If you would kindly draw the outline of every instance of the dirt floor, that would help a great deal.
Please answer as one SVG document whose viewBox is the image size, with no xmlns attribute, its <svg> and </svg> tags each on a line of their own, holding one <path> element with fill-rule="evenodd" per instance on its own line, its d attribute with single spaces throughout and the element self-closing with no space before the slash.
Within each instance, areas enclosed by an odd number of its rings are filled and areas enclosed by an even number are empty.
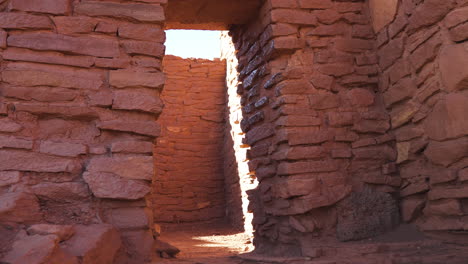
<svg viewBox="0 0 468 264">
<path fill-rule="evenodd" d="M 316 245 L 320 256 L 316 258 L 273 258 L 266 256 L 259 256 L 250 252 L 254 249 L 249 235 L 237 231 L 222 223 L 207 223 L 203 224 L 179 224 L 162 226 L 161 239 L 179 248 L 182 252 L 174 259 L 158 259 L 153 264 L 163 264 L 468 264 L 468 242 L 465 235 L 455 243 L 447 241 L 443 236 L 439 236 L 435 239 L 425 236 L 414 228 L 409 226 L 402 226 L 392 232 L 376 238 L 357 242 L 332 244 L 328 245 Z"/>
</svg>

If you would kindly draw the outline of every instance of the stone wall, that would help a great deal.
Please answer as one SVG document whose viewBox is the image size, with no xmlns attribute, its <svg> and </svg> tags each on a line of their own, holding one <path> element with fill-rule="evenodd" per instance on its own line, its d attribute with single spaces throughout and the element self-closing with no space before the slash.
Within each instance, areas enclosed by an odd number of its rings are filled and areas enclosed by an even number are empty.
<svg viewBox="0 0 468 264">
<path fill-rule="evenodd" d="M 1 0 L 0 5 L 0 69 L 1 73 L 0 102 L 0 224 L 10 226 L 8 230 L 21 230 L 33 224 L 46 223 L 59 226 L 39 226 L 39 231 L 18 232 L 17 243 L 10 242 L 0 250 L 0 254 L 14 246 L 5 261 L 16 263 L 23 250 L 36 246 L 47 247 L 37 251 L 45 254 L 29 256 L 42 263 L 71 263 L 74 257 L 89 259 L 91 255 L 102 263 L 143 263 L 150 260 L 153 237 L 151 232 L 152 220 L 149 197 L 151 180 L 153 175 L 153 139 L 159 135 L 159 127 L 154 120 L 164 107 L 158 96 L 165 80 L 161 67 L 161 60 L 164 54 L 165 35 L 163 29 L 165 0 L 118 3 L 103 1 L 81 1 L 61 0 L 51 1 Z M 70 262 L 47 259 L 64 254 L 69 257 Z M 64 228 L 69 228 L 66 236 L 51 235 Z M 112 261 L 119 246 L 122 237 L 122 245 L 118 258 Z M 60 248 L 58 241 L 67 240 Z M 18 262 L 33 263 L 23 259 Z"/>
<path fill-rule="evenodd" d="M 378 32 L 377 39 L 380 73 L 380 89 L 383 95 L 385 105 L 392 118 L 392 132 L 395 136 L 398 153 L 397 165 L 402 181 L 400 193 L 402 217 L 405 222 L 416 223 L 422 230 L 429 231 L 454 230 L 466 230 L 468 217 L 468 122 L 466 115 L 468 111 L 468 1 L 443 1 L 432 0 L 416 1 L 390 1 L 389 6 L 384 8 L 379 1 L 373 0 L 371 6 L 376 16 L 380 14 L 380 21 L 374 20 L 374 29 Z"/>
<path fill-rule="evenodd" d="M 245 143 L 251 147 L 248 153 L 249 165 L 259 182 L 258 188 L 251 192 L 250 208 L 254 214 L 255 244 L 259 252 L 266 251 L 276 248 L 276 254 L 298 254 L 314 256 L 313 244 L 339 240 L 346 241 L 373 236 L 389 230 L 399 223 L 399 215 L 395 196 L 401 181 L 395 173 L 393 163 L 396 159 L 393 138 L 388 132 L 390 128 L 390 116 L 386 113 L 378 87 L 378 61 L 374 51 L 374 34 L 371 26 L 366 3 L 362 1 L 273 1 L 266 1 L 256 20 L 248 25 L 235 27 L 231 30 L 237 51 L 241 84 L 238 91 L 242 96 L 244 118 L 240 124 L 246 133 Z"/>
<path fill-rule="evenodd" d="M 172 56 L 165 56 L 163 63 L 164 72 L 167 78 L 161 97 L 165 105 L 164 111 L 158 121 L 162 129 L 155 148 L 155 161 L 154 192 L 153 200 L 155 221 L 159 223 L 166 222 L 193 222 L 220 219 L 226 215 L 226 206 L 224 192 L 223 149 L 225 120 L 226 88 L 225 84 L 226 68 L 226 62 L 218 59 L 213 61 L 201 59 L 184 59 Z"/>
</svg>

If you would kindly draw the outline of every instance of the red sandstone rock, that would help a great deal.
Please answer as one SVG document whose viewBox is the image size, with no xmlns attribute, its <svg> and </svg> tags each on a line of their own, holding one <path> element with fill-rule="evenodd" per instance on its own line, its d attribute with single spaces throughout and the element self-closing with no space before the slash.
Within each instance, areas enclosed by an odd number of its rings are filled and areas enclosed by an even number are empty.
<svg viewBox="0 0 468 264">
<path fill-rule="evenodd" d="M 6 48 L 7 44 L 7 32 L 4 32 L 6 31 L 0 29 L 0 48 Z"/>
<path fill-rule="evenodd" d="M 465 183 L 464 185 L 456 186 L 441 186 L 435 187 L 431 189 L 428 196 L 429 200 L 450 199 L 460 199 L 467 198 L 468 196 L 468 187 Z"/>
<path fill-rule="evenodd" d="M 445 85 L 445 90 L 449 92 L 460 90 L 468 89 L 468 44 L 455 44 L 453 45 L 448 45 L 443 47 L 439 56 L 439 65 L 441 73 L 442 79 Z"/>
<path fill-rule="evenodd" d="M 13 121 L 6 118 L 2 118 L 1 120 L 0 118 L 0 132 L 4 132 L 11 133 L 20 131 L 23 127 L 19 124 Z"/>
<path fill-rule="evenodd" d="M 33 145 L 33 142 L 34 141 L 21 139 L 10 136 L 1 136 L 0 134 L 0 149 L 3 148 L 25 149 L 32 149 Z"/>
<path fill-rule="evenodd" d="M 0 150 L 0 171 L 3 170 L 31 171 L 40 172 L 74 172 L 81 169 L 81 165 L 77 161 L 65 158 L 57 157 L 31 152 L 27 152 L 12 150 Z"/>
<path fill-rule="evenodd" d="M 165 46 L 161 43 L 157 43 L 149 41 L 124 40 L 121 43 L 126 53 L 133 55 L 147 55 L 160 58 L 163 57 L 165 50 Z"/>
<path fill-rule="evenodd" d="M 159 5 L 141 4 L 126 4 L 120 3 L 102 2 L 88 1 L 86 2 L 78 3 L 75 7 L 75 12 L 79 14 L 90 16 L 108 16 L 120 18 L 123 17 L 135 19 L 144 22 L 163 22 L 165 19 L 163 7 Z"/>
<path fill-rule="evenodd" d="M 299 179 L 293 178 L 289 178 L 282 180 L 273 186 L 272 195 L 275 197 L 283 198 L 285 199 L 293 197 L 304 196 L 313 193 L 320 193 L 321 189 L 321 185 L 319 180 L 317 177 L 313 178 L 297 178 Z"/>
<path fill-rule="evenodd" d="M 114 109 L 131 110 L 135 110 L 153 113 L 158 114 L 162 112 L 164 105 L 163 103 L 157 94 L 151 91 L 142 90 L 138 91 L 125 90 L 121 91 L 115 91 L 114 96 L 112 107 Z"/>
<path fill-rule="evenodd" d="M 37 50 L 46 50 L 68 52 L 79 54 L 89 55 L 99 57 L 116 57 L 120 55 L 118 41 L 97 37 L 74 37 L 45 32 L 40 33 L 26 33 L 9 36 L 7 41 L 9 46 L 34 49 Z"/>
<path fill-rule="evenodd" d="M 421 212 L 426 202 L 424 198 L 424 197 L 416 196 L 412 197 L 409 197 L 401 201 L 401 212 L 403 221 L 408 222 L 410 222 L 416 218 Z"/>
<path fill-rule="evenodd" d="M 76 232 L 74 236 L 61 245 L 62 249 L 69 254 L 80 258 L 83 264 L 110 264 L 114 263 L 114 259 L 118 250 L 121 248 L 121 240 L 118 231 L 110 225 L 100 224 L 102 225 L 92 225 L 88 226 L 78 225 L 74 227 Z"/>
<path fill-rule="evenodd" d="M 165 33 L 160 27 L 156 26 L 145 25 L 137 24 L 126 24 L 119 27 L 118 31 L 119 37 L 140 40 L 152 41 L 160 43 L 164 43 L 165 39 Z"/>
<path fill-rule="evenodd" d="M 153 158 L 146 156 L 137 156 L 133 157 L 118 157 L 110 158 L 104 157 L 91 159 L 87 168 L 87 171 L 91 173 L 101 173 L 101 172 L 114 174 L 122 177 L 127 179 L 140 180 L 151 180 L 153 175 Z"/>
<path fill-rule="evenodd" d="M 425 209 L 424 210 L 425 215 L 463 215 L 463 214 L 460 201 L 455 199 L 446 199 L 442 200 L 434 201 L 429 202 Z"/>
<path fill-rule="evenodd" d="M 445 166 L 447 166 L 467 156 L 468 154 L 468 137 L 463 137 L 461 138 L 452 140 L 448 140 L 443 142 L 431 141 L 424 152 L 424 154 L 431 162 Z"/>
<path fill-rule="evenodd" d="M 131 230 L 127 231 L 122 230 L 121 233 L 122 240 L 127 244 L 127 251 L 129 256 L 129 260 L 136 264 L 140 263 L 149 262 L 153 260 L 154 251 L 153 247 L 154 241 L 152 233 L 150 230 L 134 230 L 136 231 Z"/>
<path fill-rule="evenodd" d="M 271 11 L 271 18 L 272 22 L 281 23 L 297 24 L 308 25 L 316 25 L 317 23 L 317 18 L 311 13 L 306 11 L 294 9 L 275 9 Z"/>
<path fill-rule="evenodd" d="M 45 199 L 53 200 L 58 201 L 62 201 L 79 200 L 86 199 L 90 194 L 85 184 L 80 182 L 67 182 L 65 183 L 41 183 L 36 185 L 31 188 L 31 191 L 39 197 Z"/>
<path fill-rule="evenodd" d="M 53 20 L 55 25 L 57 29 L 57 33 L 62 34 L 84 33 L 88 33 L 93 32 L 97 24 L 97 21 L 91 18 L 87 17 L 70 17 L 64 16 L 62 17 L 54 17 Z"/>
<path fill-rule="evenodd" d="M 79 95 L 78 92 L 67 89 L 60 88 L 56 88 L 52 89 L 49 87 L 29 87 L 13 86 L 5 84 L 1 90 L 2 90 L 4 96 L 7 97 L 30 101 L 35 100 L 41 102 L 55 102 L 72 101 Z"/>
<path fill-rule="evenodd" d="M 83 70 L 58 66 L 32 64 L 28 63 L 10 63 L 2 73 L 3 81 L 14 85 L 23 86 L 45 86 L 60 87 L 80 89 L 86 89 L 97 90 L 103 85 L 104 77 L 102 73 L 93 71 Z"/>
<path fill-rule="evenodd" d="M 146 196 L 150 191 L 150 187 L 145 183 L 141 181 L 137 180 L 130 180 L 122 178 L 113 174 L 107 173 L 90 173 L 86 172 L 83 176 L 84 179 L 95 196 L 99 198 L 123 199 L 130 200 L 135 200 L 140 199 Z"/>
<path fill-rule="evenodd" d="M 9 29 L 51 29 L 53 26 L 50 20 L 45 16 L 41 16 L 33 15 L 18 13 L 1 13 L 0 18 L 0 28 Z"/>
<path fill-rule="evenodd" d="M 39 13 L 48 13 L 57 15 L 62 14 L 66 14 L 70 12 L 71 6 L 71 0 L 47 0 L 39 1 L 17 0 L 11 0 L 11 8 L 14 10 L 27 11 Z"/>
<path fill-rule="evenodd" d="M 449 30 L 450 36 L 453 41 L 458 42 L 464 41 L 468 39 L 468 32 L 467 34 L 468 28 L 468 23 L 464 23 L 464 24 L 459 25 Z"/>
<path fill-rule="evenodd" d="M 27 230 L 27 231 L 30 236 L 33 235 L 55 235 L 60 239 L 58 240 L 63 241 L 67 240 L 73 236 L 75 232 L 73 226 L 69 225 L 60 225 L 40 224 L 30 226 Z"/>
<path fill-rule="evenodd" d="M 137 141 L 124 141 L 122 142 L 117 142 L 113 143 L 111 147 L 111 151 L 114 153 L 152 153 L 154 147 L 153 143 L 149 142 Z"/>
<path fill-rule="evenodd" d="M 117 228 L 122 229 L 126 228 L 129 229 L 146 229 L 150 224 L 150 219 L 152 216 L 149 209 L 134 207 L 136 208 L 118 208 L 106 210 L 103 215 L 106 222 Z"/>
<path fill-rule="evenodd" d="M 41 264 L 45 263 L 50 264 L 78 264 L 78 260 L 74 257 L 67 254 L 58 246 L 58 237 L 54 235 L 36 235 L 28 236 L 22 231 L 17 236 L 12 249 L 2 260 L 12 264 L 22 264 L 26 263 L 31 264 Z"/>
<path fill-rule="evenodd" d="M 409 24 L 407 30 L 410 34 L 421 28 L 427 26 L 434 24 L 442 19 L 446 14 L 452 10 L 455 5 L 455 1 L 453 0 L 442 1 L 434 0 L 427 0 L 416 8 L 413 13 L 409 20 Z"/>
<path fill-rule="evenodd" d="M 17 171 L 3 171 L 1 172 L 0 173 L 0 187 L 3 187 L 11 185 L 19 182 L 21 177 L 21 173 Z"/>
<path fill-rule="evenodd" d="M 353 105 L 358 106 L 369 106 L 373 104 L 374 104 L 375 98 L 375 94 L 370 91 L 366 89 L 358 88 L 357 88 L 348 92 L 348 97 Z"/>
<path fill-rule="evenodd" d="M 403 53 L 403 40 L 402 38 L 398 38 L 391 41 L 389 43 L 379 50 L 378 54 L 379 56 L 379 64 L 383 69 L 387 68 L 393 64 L 396 60 L 400 58 Z"/>
<path fill-rule="evenodd" d="M 72 143 L 58 142 L 48 141 L 42 141 L 40 144 L 39 148 L 39 152 L 44 153 L 67 157 L 76 157 L 87 153 L 87 148 L 86 146 L 82 144 Z"/>
<path fill-rule="evenodd" d="M 0 221 L 3 222 L 28 223 L 32 223 L 40 221 L 42 217 L 39 204 L 37 199 L 34 195 L 22 192 L 16 192 L 12 193 L 6 193 L 1 195 L 0 204 Z"/>
<path fill-rule="evenodd" d="M 390 86 L 383 96 L 384 98 L 385 104 L 388 108 L 392 105 L 405 99 L 412 98 L 417 89 L 417 87 L 412 78 L 406 78 L 401 80 L 397 84 L 393 85 Z"/>
<path fill-rule="evenodd" d="M 16 61 L 43 62 L 41 63 L 53 64 L 66 65 L 82 67 L 91 67 L 94 62 L 94 58 L 86 56 L 68 56 L 61 53 L 55 52 L 38 52 L 30 50 L 24 49 L 12 48 L 8 48 L 3 54 L 4 59 Z"/>
<path fill-rule="evenodd" d="M 155 137 L 159 136 L 160 132 L 160 127 L 156 123 L 151 121 L 147 122 L 142 122 L 134 121 L 130 122 L 118 121 L 105 121 L 98 123 L 97 127 L 101 129 L 107 130 L 111 130 L 125 132 L 129 132 L 148 136 Z"/>
<path fill-rule="evenodd" d="M 117 88 L 137 87 L 161 88 L 165 81 L 164 74 L 160 73 L 141 72 L 126 70 L 118 70 L 110 72 L 109 80 L 109 84 Z"/>
<path fill-rule="evenodd" d="M 24 103 L 16 103 L 15 106 L 15 110 L 21 112 L 23 111 L 34 114 L 38 116 L 49 117 L 56 116 L 68 118 L 81 119 L 87 120 L 94 119 L 98 119 L 98 113 L 93 109 L 89 108 L 85 106 L 74 105 L 52 104 L 25 103 Z"/>
</svg>

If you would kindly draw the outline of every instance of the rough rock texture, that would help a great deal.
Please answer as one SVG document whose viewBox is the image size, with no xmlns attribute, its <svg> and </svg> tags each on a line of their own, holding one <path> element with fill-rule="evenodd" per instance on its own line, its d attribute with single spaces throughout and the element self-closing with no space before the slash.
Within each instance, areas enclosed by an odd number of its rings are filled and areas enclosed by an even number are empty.
<svg viewBox="0 0 468 264">
<path fill-rule="evenodd" d="M 95 223 L 114 223 L 111 219 L 101 217 L 110 209 L 107 200 L 113 201 L 112 209 L 141 210 L 145 208 L 153 173 L 152 147 L 160 129 L 155 121 L 163 108 L 159 95 L 165 81 L 161 68 L 165 37 L 163 29 L 166 1 L 117 2 L 58 0 L 1 0 L 0 6 L 0 225 L 38 224 L 28 228 L 31 238 L 45 240 L 37 245 L 23 243 L 45 254 L 54 254 L 58 242 L 46 242 L 44 237 L 32 234 L 56 234 L 63 240 L 72 233 L 61 225 L 87 225 Z M 151 255 L 152 236 L 144 240 L 137 236 L 123 236 L 123 250 L 115 260 L 124 263 L 148 263 L 152 257 L 138 258 L 130 254 Z M 133 232 L 148 233 L 153 222 L 128 217 Z M 111 263 L 116 249 L 112 249 L 106 260 L 94 254 L 80 253 L 87 263 Z M 113 231 L 111 238 L 103 243 L 111 245 L 120 241 L 117 231 Z M 38 263 L 69 263 L 53 260 L 45 260 L 38 255 L 34 260 Z M 37 263 L 22 258 L 11 263 Z M 75 235 L 72 239 L 87 239 Z M 119 228 L 122 233 L 127 232 L 126 228 Z"/>
<path fill-rule="evenodd" d="M 338 217 L 337 230 L 337 238 L 341 241 L 360 240 L 382 234 L 391 230 L 399 224 L 400 218 L 398 205 L 395 199 L 390 194 L 365 191 L 358 193 L 354 193 L 339 203 L 337 210 Z"/>
<path fill-rule="evenodd" d="M 163 63 L 167 81 L 161 97 L 165 105 L 165 109 L 158 122 L 163 128 L 161 135 L 158 139 L 155 150 L 155 165 L 157 169 L 154 179 L 154 194 L 153 198 L 155 222 L 190 222 L 215 219 L 224 217 L 225 211 L 223 168 L 222 144 L 224 140 L 224 123 L 226 95 L 225 80 L 225 72 L 226 66 L 225 61 L 189 60 L 171 56 L 166 56 Z"/>
</svg>

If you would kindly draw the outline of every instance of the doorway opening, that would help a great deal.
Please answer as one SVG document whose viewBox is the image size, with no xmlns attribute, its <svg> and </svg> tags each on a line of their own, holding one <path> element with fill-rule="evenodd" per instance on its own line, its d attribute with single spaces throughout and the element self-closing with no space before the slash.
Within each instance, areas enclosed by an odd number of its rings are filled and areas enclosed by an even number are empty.
<svg viewBox="0 0 468 264">
<path fill-rule="evenodd" d="M 155 147 L 155 177 L 153 181 L 153 198 L 154 218 L 157 228 L 161 228 L 161 239 L 168 242 L 181 249 L 180 258 L 209 257 L 243 253 L 253 250 L 252 237 L 252 214 L 248 212 L 248 204 L 247 191 L 256 187 L 256 181 L 249 173 L 246 157 L 246 149 L 242 143 L 244 135 L 240 127 L 242 118 L 241 101 L 237 91 L 237 62 L 234 45 L 227 31 L 183 30 L 166 30 L 166 55 L 163 61 L 163 70 L 166 76 L 166 82 L 161 97 L 166 107 L 158 120 L 162 130 Z"/>
</svg>

